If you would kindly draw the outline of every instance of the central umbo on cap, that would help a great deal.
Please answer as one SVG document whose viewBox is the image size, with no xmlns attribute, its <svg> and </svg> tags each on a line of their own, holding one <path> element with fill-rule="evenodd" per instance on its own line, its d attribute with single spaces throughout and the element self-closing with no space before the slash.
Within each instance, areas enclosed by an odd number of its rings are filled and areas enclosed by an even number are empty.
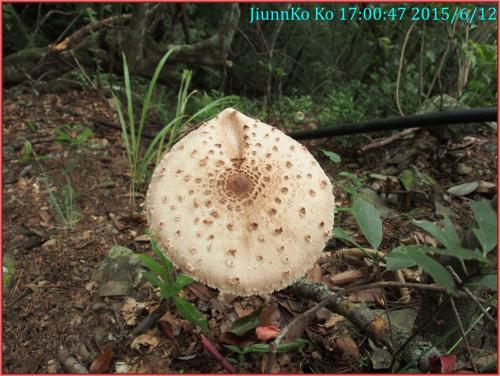
<svg viewBox="0 0 500 376">
<path fill-rule="evenodd" d="M 224 292 L 244 296 L 267 293 L 284 288 L 298 279 L 314 266 L 332 233 L 334 216 L 334 200 L 331 183 L 318 163 L 305 147 L 275 128 L 229 108 L 183 138 L 166 153 L 155 169 L 147 194 L 146 205 L 148 220 L 154 237 L 173 264 L 200 282 Z"/>
</svg>

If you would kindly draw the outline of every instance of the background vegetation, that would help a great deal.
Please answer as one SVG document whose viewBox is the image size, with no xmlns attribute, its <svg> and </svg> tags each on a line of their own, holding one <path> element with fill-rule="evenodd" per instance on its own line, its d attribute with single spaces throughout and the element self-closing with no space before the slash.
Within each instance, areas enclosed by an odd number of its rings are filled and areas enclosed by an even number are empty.
<svg viewBox="0 0 500 376">
<path fill-rule="evenodd" d="M 156 105 L 172 112 L 177 86 L 166 85 L 169 81 L 180 82 L 182 70 L 186 68 L 193 70 L 192 87 L 199 91 L 190 110 L 228 94 L 239 96 L 238 105 L 243 111 L 289 127 L 299 127 L 311 124 L 321 126 L 418 112 L 429 98 L 446 93 L 462 106 L 493 106 L 496 102 L 496 34 L 494 22 L 469 23 L 417 22 L 406 19 L 395 22 L 273 22 L 249 24 L 249 9 L 253 4 L 240 4 L 236 10 L 227 5 L 171 4 L 121 4 L 9 4 L 4 6 L 4 53 L 7 85 L 27 80 L 38 89 L 47 89 L 46 81 L 60 79 L 64 72 L 65 83 L 88 85 L 89 78 L 98 88 L 110 88 L 121 79 L 121 51 L 125 52 L 135 81 L 141 82 L 140 76 L 151 77 L 152 69 L 171 45 L 193 45 L 192 50 L 173 57 L 160 77 L 165 89 L 158 92 Z M 59 48 L 57 55 L 50 47 L 92 23 L 99 26 Z M 39 57 L 48 50 L 52 52 L 50 58 L 65 64 L 44 64 Z M 285 4 L 258 4 L 260 9 L 285 9 Z M 119 20 L 104 25 L 98 24 L 113 17 Z M 214 39 L 222 29 L 225 33 L 219 41 Z M 326 4 L 330 8 L 338 8 L 344 4 Z M 310 9 L 318 5 L 302 5 Z M 74 53 L 66 53 L 69 46 Z M 16 63 L 22 57 L 23 64 Z"/>
</svg>

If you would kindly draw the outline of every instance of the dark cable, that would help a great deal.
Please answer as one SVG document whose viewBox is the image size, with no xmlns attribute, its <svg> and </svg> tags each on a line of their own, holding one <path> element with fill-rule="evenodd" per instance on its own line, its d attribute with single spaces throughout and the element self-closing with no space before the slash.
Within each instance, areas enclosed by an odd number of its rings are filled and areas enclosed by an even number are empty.
<svg viewBox="0 0 500 376">
<path fill-rule="evenodd" d="M 404 117 L 375 120 L 359 123 L 345 124 L 327 128 L 321 128 L 312 130 L 292 132 L 287 134 L 292 138 L 296 140 L 301 140 L 322 138 L 362 133 L 419 127 L 431 127 L 455 124 L 488 122 L 493 121 L 497 121 L 497 107 L 491 107 L 489 108 L 482 108 L 452 111 L 439 112 L 414 115 Z"/>
</svg>

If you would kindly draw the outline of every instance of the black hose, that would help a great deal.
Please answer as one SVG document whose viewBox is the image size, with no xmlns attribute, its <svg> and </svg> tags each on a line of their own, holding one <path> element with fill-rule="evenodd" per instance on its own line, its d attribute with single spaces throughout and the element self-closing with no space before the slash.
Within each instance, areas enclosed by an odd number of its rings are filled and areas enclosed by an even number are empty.
<svg viewBox="0 0 500 376">
<path fill-rule="evenodd" d="M 301 140 L 322 138 L 362 133 L 419 127 L 430 127 L 466 123 L 477 123 L 493 121 L 497 121 L 497 107 L 491 107 L 489 108 L 482 108 L 452 111 L 439 112 L 414 115 L 404 117 L 375 120 L 359 123 L 338 125 L 334 127 L 287 133 L 290 137 L 296 140 Z"/>
</svg>

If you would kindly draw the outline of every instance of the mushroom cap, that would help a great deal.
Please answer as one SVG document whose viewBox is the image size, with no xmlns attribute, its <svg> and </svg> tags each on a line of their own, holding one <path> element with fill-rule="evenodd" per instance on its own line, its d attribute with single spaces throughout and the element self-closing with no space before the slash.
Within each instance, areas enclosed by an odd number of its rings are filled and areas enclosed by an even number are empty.
<svg viewBox="0 0 500 376">
<path fill-rule="evenodd" d="M 334 199 L 330 181 L 318 163 L 305 147 L 275 128 L 229 108 L 183 138 L 166 153 L 155 169 L 147 194 L 146 205 L 148 219 L 153 235 L 172 263 L 200 282 L 228 293 L 244 296 L 272 292 L 289 286 L 314 266 L 332 232 L 333 226 Z"/>
</svg>

